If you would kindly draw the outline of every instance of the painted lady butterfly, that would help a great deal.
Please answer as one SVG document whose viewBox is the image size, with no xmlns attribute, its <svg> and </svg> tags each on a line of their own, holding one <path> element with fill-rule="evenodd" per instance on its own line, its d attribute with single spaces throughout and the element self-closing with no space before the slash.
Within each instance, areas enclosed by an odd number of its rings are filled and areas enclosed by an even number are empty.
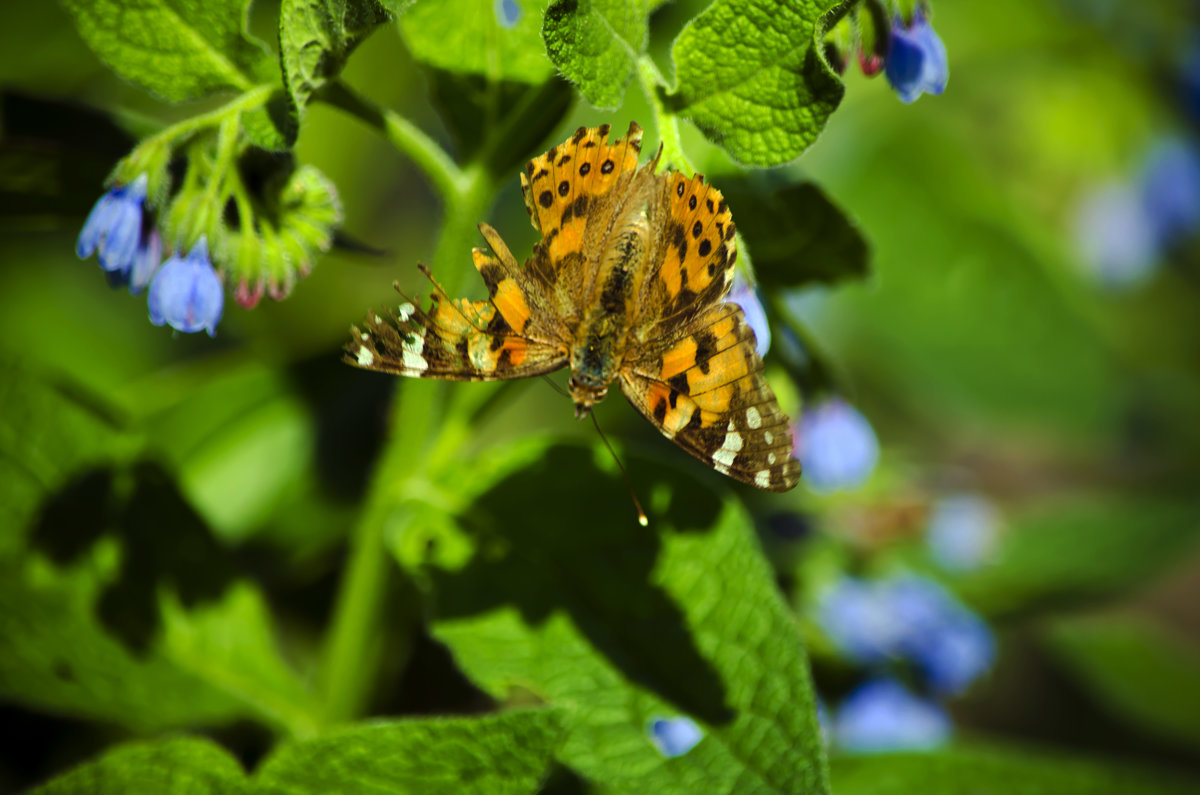
<svg viewBox="0 0 1200 795">
<path fill-rule="evenodd" d="M 363 329 L 353 328 L 345 360 L 359 367 L 406 376 L 470 381 L 522 378 L 570 367 L 569 392 L 581 417 L 605 397 L 614 379 L 630 402 L 669 439 L 722 474 L 769 491 L 785 491 L 797 485 L 801 467 L 793 457 L 790 424 L 765 380 L 753 333 L 737 304 L 726 303 L 736 259 L 734 222 L 723 196 L 699 175 L 690 178 L 673 171 L 656 172 L 659 156 L 638 168 L 642 129 L 633 123 L 625 137 L 608 143 L 609 125 L 578 129 L 573 137 L 528 163 L 522 177 L 523 196 L 533 225 L 543 235 L 522 267 L 496 231 L 484 223 L 479 227 L 491 250 L 473 249 L 474 262 L 490 292 L 488 301 L 454 300 L 437 291 L 426 311 L 406 301 L 395 314 L 369 314 Z"/>
</svg>

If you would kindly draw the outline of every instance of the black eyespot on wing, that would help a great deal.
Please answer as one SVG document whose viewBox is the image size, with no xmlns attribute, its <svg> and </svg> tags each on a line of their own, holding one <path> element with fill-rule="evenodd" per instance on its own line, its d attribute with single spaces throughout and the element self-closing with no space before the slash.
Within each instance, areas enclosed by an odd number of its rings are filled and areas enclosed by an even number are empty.
<svg viewBox="0 0 1200 795">
<path fill-rule="evenodd" d="M 685 186 L 684 182 L 680 181 L 677 185 L 676 191 L 678 196 L 681 198 L 683 197 L 685 190 Z"/>
<path fill-rule="evenodd" d="M 544 208 L 548 209 L 553 205 L 554 197 L 551 191 L 547 190 L 539 194 L 538 203 Z"/>
<path fill-rule="evenodd" d="M 559 195 L 565 197 L 569 193 L 570 189 L 570 183 L 565 180 L 560 182 L 557 189 Z"/>
<path fill-rule="evenodd" d="M 589 162 L 584 162 L 579 168 L 579 176 L 586 176 L 590 171 L 591 166 Z"/>
<path fill-rule="evenodd" d="M 689 202 L 688 202 L 690 210 L 695 210 L 697 205 L 697 200 L 695 195 L 689 196 Z"/>
<path fill-rule="evenodd" d="M 696 221 L 692 229 L 692 234 L 693 238 L 699 238 L 703 232 L 703 226 L 700 221 Z"/>
<path fill-rule="evenodd" d="M 711 244 L 708 239 L 704 239 L 699 245 L 698 252 L 702 257 L 706 257 L 711 251 Z"/>
<path fill-rule="evenodd" d="M 578 144 L 587 134 L 587 128 L 580 126 L 576 131 L 572 139 L 572 143 Z"/>
<path fill-rule="evenodd" d="M 600 169 L 602 174 L 609 174 L 614 170 L 615 164 L 611 159 L 606 159 L 602 164 Z"/>
</svg>

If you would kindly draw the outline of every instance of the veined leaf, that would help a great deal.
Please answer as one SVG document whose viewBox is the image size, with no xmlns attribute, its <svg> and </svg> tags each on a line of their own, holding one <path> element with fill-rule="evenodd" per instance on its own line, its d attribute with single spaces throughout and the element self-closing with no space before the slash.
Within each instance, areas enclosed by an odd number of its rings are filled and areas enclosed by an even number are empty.
<svg viewBox="0 0 1200 795">
<path fill-rule="evenodd" d="M 644 51 L 649 38 L 648 17 L 650 10 L 647 0 L 558 0 L 546 10 L 542 31 L 548 54 L 561 73 L 575 84 L 586 99 L 597 108 L 614 109 L 620 104 L 627 85 L 637 67 L 637 60 Z"/>
<path fill-rule="evenodd" d="M 236 795 L 245 791 L 245 775 L 239 763 L 226 751 L 210 740 L 197 738 L 173 738 L 164 740 L 119 746 L 95 760 L 86 763 L 33 790 L 31 795 L 74 795 L 79 792 L 94 795 L 125 795 L 129 793 L 184 793 L 191 795 Z"/>
<path fill-rule="evenodd" d="M 497 4 L 491 0 L 426 0 L 416 4 L 400 18 L 401 33 L 414 58 L 429 65 L 455 73 L 482 75 L 492 80 L 510 80 L 538 84 L 552 75 L 553 67 L 547 57 L 541 35 L 542 19 L 545 7 L 543 0 L 522 0 L 517 4 L 520 12 L 512 27 L 505 27 L 497 15 Z"/>
</svg>

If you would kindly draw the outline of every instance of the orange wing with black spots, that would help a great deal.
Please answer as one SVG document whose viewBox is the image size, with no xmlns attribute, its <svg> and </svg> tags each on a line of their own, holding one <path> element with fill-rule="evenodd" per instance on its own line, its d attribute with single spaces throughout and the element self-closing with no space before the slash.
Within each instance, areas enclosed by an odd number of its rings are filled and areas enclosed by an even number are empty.
<svg viewBox="0 0 1200 795">
<path fill-rule="evenodd" d="M 688 178 L 677 172 L 664 174 L 663 195 L 657 208 L 656 226 L 660 229 L 659 245 L 652 260 L 650 277 L 644 282 L 642 306 L 646 309 L 638 324 L 640 337 L 651 337 L 666 333 L 687 323 L 690 318 L 721 301 L 729 291 L 737 255 L 735 237 L 736 230 L 727 204 L 719 190 L 705 183 L 703 174 Z"/>
<path fill-rule="evenodd" d="M 556 302 L 560 313 L 564 315 L 577 312 L 590 284 L 590 275 L 598 260 L 599 237 L 606 233 L 609 220 L 637 174 L 642 135 L 642 128 L 633 122 L 625 136 L 609 144 L 610 125 L 604 124 L 592 129 L 580 127 L 572 137 L 529 162 L 521 176 L 523 196 L 532 224 L 542 237 L 526 267 Z"/>
<path fill-rule="evenodd" d="M 799 463 L 792 457 L 792 436 L 788 420 L 763 376 L 763 364 L 756 352 L 754 335 L 737 304 L 719 304 L 700 314 L 677 335 L 645 348 L 621 372 L 621 389 L 631 403 L 672 441 L 722 474 L 769 491 L 786 491 L 796 486 L 800 473 Z"/>
</svg>

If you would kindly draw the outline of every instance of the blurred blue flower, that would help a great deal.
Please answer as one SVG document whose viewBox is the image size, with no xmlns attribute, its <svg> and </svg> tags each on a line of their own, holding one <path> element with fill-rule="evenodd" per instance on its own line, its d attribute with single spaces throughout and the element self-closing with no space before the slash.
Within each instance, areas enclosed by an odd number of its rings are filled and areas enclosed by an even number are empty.
<svg viewBox="0 0 1200 795">
<path fill-rule="evenodd" d="M 1174 137 L 1159 142 L 1151 149 L 1140 177 L 1142 204 L 1158 244 L 1162 248 L 1168 247 L 1194 232 L 1200 223 L 1200 154 L 1194 144 L 1182 138 Z"/>
<path fill-rule="evenodd" d="M 703 737 L 703 732 L 696 723 L 689 718 L 683 716 L 674 718 L 659 718 L 650 721 L 647 728 L 651 741 L 663 756 L 670 758 L 680 756 L 691 750 Z"/>
<path fill-rule="evenodd" d="M 876 679 L 863 684 L 842 702 L 834 719 L 833 730 L 835 744 L 842 750 L 859 753 L 871 753 L 908 750 L 927 750 L 941 746 L 949 740 L 952 731 L 951 720 L 938 704 L 915 696 L 893 679 Z"/>
<path fill-rule="evenodd" d="M 1086 196 L 1077 210 L 1075 221 L 1075 240 L 1082 258 L 1094 276 L 1102 285 L 1113 288 L 1130 287 L 1143 281 L 1155 270 L 1159 257 L 1156 226 L 1145 208 L 1139 191 L 1124 182 L 1112 182 Z"/>
<path fill-rule="evenodd" d="M 876 466 L 879 453 L 878 441 L 870 424 L 863 415 L 840 399 L 831 399 L 803 413 L 797 425 L 794 440 L 794 453 L 801 463 L 803 475 L 810 488 L 823 493 L 857 488 L 866 482 Z"/>
<path fill-rule="evenodd" d="M 886 77 L 903 103 L 912 103 L 923 93 L 940 94 L 944 91 L 948 78 L 948 60 L 945 46 L 930 24 L 923 11 L 918 8 L 911 24 L 906 26 L 898 16 L 894 19 L 889 35 L 885 66 Z"/>
<path fill-rule="evenodd" d="M 845 576 L 822 594 L 817 609 L 817 622 L 842 654 L 854 662 L 865 665 L 876 665 L 891 659 L 912 661 L 934 690 L 952 694 L 961 692 L 990 667 L 995 655 L 995 646 L 991 631 L 985 622 L 932 581 L 912 576 L 900 576 L 878 581 L 868 581 Z"/>
<path fill-rule="evenodd" d="M 756 289 L 750 286 L 741 273 L 737 270 L 726 301 L 738 304 L 742 309 L 746 320 L 755 333 L 756 341 L 756 349 L 760 357 L 765 356 L 771 345 L 771 335 L 765 311 Z"/>
<path fill-rule="evenodd" d="M 148 301 L 150 321 L 155 325 L 167 324 L 176 330 L 188 333 L 206 330 L 210 336 L 215 336 L 215 328 L 221 317 L 223 308 L 223 289 L 221 281 L 210 262 L 205 238 L 202 236 L 185 258 L 176 254 L 165 262 L 151 282 Z"/>
<path fill-rule="evenodd" d="M 974 570 L 986 563 L 995 550 L 1000 524 L 996 508 L 987 500 L 974 494 L 959 494 L 941 499 L 934 506 L 930 516 L 926 539 L 933 557 L 945 569 L 958 572 Z"/>
<path fill-rule="evenodd" d="M 495 15 L 501 27 L 507 29 L 513 28 L 517 23 L 521 15 L 521 9 L 516 0 L 495 0 Z"/>
<path fill-rule="evenodd" d="M 146 247 L 153 235 L 143 235 L 144 205 L 147 193 L 147 177 L 143 173 L 131 183 L 112 188 L 97 201 L 86 220 L 77 240 L 76 253 L 81 258 L 86 258 L 98 251 L 99 264 L 111 277 L 112 282 L 119 286 L 131 283 L 129 276 L 131 269 L 147 255 Z"/>
</svg>

